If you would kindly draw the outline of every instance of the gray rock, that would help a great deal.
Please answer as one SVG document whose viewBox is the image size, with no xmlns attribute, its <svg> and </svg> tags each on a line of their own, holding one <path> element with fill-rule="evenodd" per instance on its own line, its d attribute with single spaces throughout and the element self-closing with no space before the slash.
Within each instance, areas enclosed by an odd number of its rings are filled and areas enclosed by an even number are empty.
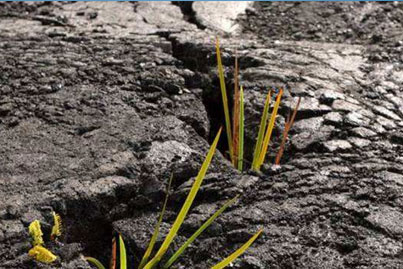
<svg viewBox="0 0 403 269">
<path fill-rule="evenodd" d="M 302 132 L 306 131 L 307 132 L 311 132 L 319 130 L 323 124 L 324 120 L 323 117 L 313 117 L 315 118 L 311 118 L 300 120 L 294 123 L 293 128 L 294 130 L 298 132 Z"/>
<path fill-rule="evenodd" d="M 373 131 L 364 127 L 358 127 L 351 129 L 352 134 L 359 137 L 366 138 L 372 137 L 377 135 L 378 134 Z"/>
<path fill-rule="evenodd" d="M 222 31 L 230 33 L 236 30 L 240 26 L 236 23 L 236 19 L 239 14 L 244 13 L 247 8 L 252 6 L 253 2 L 249 1 L 226 1 L 224 2 L 220 1 L 208 3 L 209 2 L 194 2 L 192 7 L 196 15 L 196 17 L 199 23 L 212 29 L 216 29 Z"/>
<path fill-rule="evenodd" d="M 352 146 L 348 141 L 344 140 L 331 140 L 323 143 L 324 146 L 328 151 L 333 152 L 340 151 L 344 151 L 350 149 Z"/>
<path fill-rule="evenodd" d="M 332 105 L 332 109 L 336 111 L 351 112 L 360 110 L 361 108 L 360 106 L 344 100 L 335 100 Z"/>
<path fill-rule="evenodd" d="M 383 206 L 378 209 L 374 209 L 374 211 L 365 219 L 373 225 L 378 228 L 382 229 L 393 235 L 398 236 L 403 235 L 403 227 L 399 224 L 403 222 L 403 214 L 399 211 L 392 207 L 387 206 Z"/>
<path fill-rule="evenodd" d="M 329 112 L 331 113 L 327 113 L 324 117 L 324 123 L 333 125 L 338 126 L 340 126 L 342 124 L 343 120 L 342 114 L 338 112 Z"/>
<path fill-rule="evenodd" d="M 345 116 L 344 121 L 348 124 L 354 126 L 366 126 L 370 123 L 370 119 L 367 118 L 358 112 L 350 112 L 346 115 Z"/>
<path fill-rule="evenodd" d="M 319 96 L 319 100 L 323 103 L 330 105 L 334 102 L 333 101 L 340 99 L 341 100 L 345 100 L 345 95 L 342 93 L 332 90 L 319 90 L 318 92 Z"/>
<path fill-rule="evenodd" d="M 388 130 L 395 129 L 397 127 L 395 123 L 391 120 L 381 116 L 377 116 L 376 118 L 376 122 L 377 122 L 383 127 Z"/>
<path fill-rule="evenodd" d="M 291 138 L 291 142 L 294 147 L 298 150 L 302 151 L 309 150 L 311 146 L 318 145 L 323 141 L 327 140 L 330 136 L 331 133 L 334 128 L 333 126 L 323 126 L 320 130 L 313 132 L 303 132 L 295 135 Z"/>
<path fill-rule="evenodd" d="M 301 102 L 298 111 L 301 113 L 308 113 L 312 115 L 320 115 L 331 111 L 331 109 L 328 105 L 320 104 L 318 98 L 313 98 L 305 97 L 301 99 Z M 296 102 L 287 100 L 282 103 L 282 107 L 289 109 L 289 110 L 293 110 Z"/>
<path fill-rule="evenodd" d="M 401 120 L 401 119 L 398 115 L 384 107 L 380 106 L 374 106 L 373 108 L 375 112 L 376 113 L 391 119 L 396 120 Z"/>
<path fill-rule="evenodd" d="M 356 137 L 349 137 L 348 141 L 355 146 L 361 148 L 365 147 L 371 144 L 371 141 L 367 139 L 364 139 Z"/>
</svg>

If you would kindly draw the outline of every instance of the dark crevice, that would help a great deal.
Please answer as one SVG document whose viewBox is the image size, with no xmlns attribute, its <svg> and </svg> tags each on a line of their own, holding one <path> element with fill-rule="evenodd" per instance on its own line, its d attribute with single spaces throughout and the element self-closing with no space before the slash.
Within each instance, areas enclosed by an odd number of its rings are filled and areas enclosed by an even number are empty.
<svg viewBox="0 0 403 269">
<path fill-rule="evenodd" d="M 193 3 L 193 1 L 172 1 L 172 5 L 173 4 L 180 7 L 180 8 L 185 20 L 188 22 L 197 26 L 197 28 L 202 30 L 206 29 L 206 26 L 203 25 L 197 20 L 196 15 L 192 7 Z"/>
</svg>

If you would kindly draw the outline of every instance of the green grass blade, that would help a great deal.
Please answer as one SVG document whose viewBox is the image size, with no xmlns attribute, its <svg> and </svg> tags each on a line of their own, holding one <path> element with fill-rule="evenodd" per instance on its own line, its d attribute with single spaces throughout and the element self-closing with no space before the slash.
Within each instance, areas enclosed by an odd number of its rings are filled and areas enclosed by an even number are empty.
<svg viewBox="0 0 403 269">
<path fill-rule="evenodd" d="M 86 261 L 87 260 L 90 263 L 97 267 L 99 269 L 106 269 L 99 260 L 96 259 L 91 257 L 84 257 Z"/>
<path fill-rule="evenodd" d="M 243 170 L 243 165 L 244 145 L 244 95 L 243 88 L 241 85 L 240 90 L 240 105 L 239 112 L 240 110 L 239 117 L 239 135 L 238 154 L 238 170 L 241 171 Z"/>
<path fill-rule="evenodd" d="M 202 183 L 210 163 L 214 155 L 216 147 L 218 143 L 221 134 L 222 128 L 220 128 L 212 145 L 211 146 L 209 151 L 194 182 L 190 191 L 178 215 L 169 232 L 157 253 L 152 260 L 145 265 L 144 269 L 150 269 L 154 267 L 161 259 L 164 254 L 165 254 L 176 235 L 186 216 Z"/>
<path fill-rule="evenodd" d="M 119 235 L 119 245 L 120 263 L 120 269 L 127 269 L 127 261 L 126 250 L 125 245 L 123 239 L 121 235 Z"/>
<path fill-rule="evenodd" d="M 235 115 L 239 115 L 239 106 L 240 102 L 239 89 L 239 79 L 238 81 L 239 73 L 237 51 L 235 55 L 234 80 L 234 85 L 233 106 L 233 126 L 232 124 L 233 131 L 232 135 L 233 143 L 232 141 L 233 153 L 233 157 L 232 162 L 235 168 L 236 164 L 237 166 L 237 161 L 239 156 L 238 152 L 239 146 L 239 117 Z"/>
<path fill-rule="evenodd" d="M 262 115 L 256 143 L 254 151 L 253 158 L 252 169 L 257 170 L 257 164 L 260 154 L 262 147 L 265 129 L 266 129 L 266 125 L 268 120 L 268 112 L 270 105 L 271 95 L 271 91 L 269 91 L 266 98 L 264 106 L 263 114 Z"/>
<path fill-rule="evenodd" d="M 263 231 L 262 228 L 243 245 L 237 250 L 229 256 L 223 260 L 219 263 L 212 267 L 211 269 L 220 269 L 224 268 L 232 262 L 246 251 L 250 246 L 258 237 Z"/>
<path fill-rule="evenodd" d="M 227 137 L 230 156 L 231 161 L 233 161 L 233 152 L 232 141 L 233 143 L 231 132 L 232 132 L 230 118 L 229 110 L 228 105 L 228 101 L 226 89 L 224 78 L 224 74 L 220 51 L 219 40 L 217 37 L 216 42 L 216 47 L 217 61 L 221 92 L 224 111 L 225 118 L 225 122 Z"/>
<path fill-rule="evenodd" d="M 173 173 L 170 178 L 166 192 L 165 200 L 163 206 L 162 210 L 159 217 L 157 224 L 155 228 L 149 244 L 147 249 L 142 259 L 138 268 L 141 269 L 144 267 L 148 260 L 151 254 L 159 234 L 160 228 L 160 226 L 162 222 L 169 196 L 169 190 L 170 190 L 173 177 Z"/>
<path fill-rule="evenodd" d="M 232 199 L 228 201 L 217 211 L 190 237 L 175 253 L 166 263 L 163 267 L 165 269 L 170 267 L 178 258 L 193 241 L 207 228 L 211 225 L 211 224 L 218 216 L 222 214 L 222 212 L 232 204 L 238 199 L 238 195 Z"/>
<path fill-rule="evenodd" d="M 283 91 L 281 88 L 276 99 L 275 105 L 274 105 L 269 124 L 267 127 L 267 130 L 265 136 L 257 165 L 256 170 L 260 170 L 260 167 L 263 163 L 264 162 L 268 147 L 271 137 L 272 132 L 274 128 L 276 118 Z"/>
</svg>

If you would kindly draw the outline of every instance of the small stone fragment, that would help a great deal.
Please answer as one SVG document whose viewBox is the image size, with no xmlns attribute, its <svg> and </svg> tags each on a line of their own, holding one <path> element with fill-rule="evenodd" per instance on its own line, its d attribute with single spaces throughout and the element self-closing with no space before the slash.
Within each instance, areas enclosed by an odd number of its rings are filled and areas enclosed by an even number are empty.
<svg viewBox="0 0 403 269">
<path fill-rule="evenodd" d="M 332 105 L 332 109 L 336 111 L 340 111 L 349 112 L 357 111 L 361 109 L 361 107 L 355 104 L 342 100 L 335 100 Z"/>
<path fill-rule="evenodd" d="M 356 127 L 358 128 L 354 128 L 350 131 L 352 131 L 353 135 L 364 138 L 372 137 L 377 135 L 378 134 L 373 131 L 364 127 Z"/>
<path fill-rule="evenodd" d="M 330 140 L 332 141 L 328 141 L 324 142 L 324 146 L 328 151 L 332 152 L 339 151 L 343 151 L 352 148 L 352 146 L 348 141 L 344 140 Z"/>
<path fill-rule="evenodd" d="M 324 123 L 325 123 L 337 126 L 341 125 L 342 121 L 343 121 L 343 117 L 342 117 L 341 113 L 337 112 L 331 112 L 327 114 L 326 114 L 324 118 Z"/>
<path fill-rule="evenodd" d="M 370 123 L 370 119 L 367 118 L 358 112 L 349 112 L 345 117 L 345 122 L 348 124 L 355 126 L 365 126 L 369 124 Z"/>
</svg>

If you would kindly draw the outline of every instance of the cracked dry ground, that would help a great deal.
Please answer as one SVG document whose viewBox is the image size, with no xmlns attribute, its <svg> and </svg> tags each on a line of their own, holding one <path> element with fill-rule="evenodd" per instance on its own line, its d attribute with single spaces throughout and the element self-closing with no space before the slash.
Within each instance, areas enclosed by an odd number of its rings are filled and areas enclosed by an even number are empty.
<svg viewBox="0 0 403 269">
<path fill-rule="evenodd" d="M 169 174 L 174 173 L 174 184 L 166 218 L 162 227 L 163 234 L 169 229 L 209 147 L 209 143 L 223 121 L 214 50 L 214 38 L 219 32 L 194 22 L 197 16 L 185 20 L 181 8 L 168 2 L 154 3 L 0 3 L 0 268 L 89 268 L 82 258 L 82 254 L 94 256 L 107 263 L 112 232 L 120 232 L 126 240 L 131 258 L 144 251 L 159 212 Z M 334 22 L 318 36 L 309 31 L 296 38 L 285 25 L 273 23 L 274 40 L 267 39 L 264 22 L 268 17 L 284 19 L 284 12 L 304 11 L 293 15 L 296 20 L 303 20 L 304 16 L 325 22 L 324 15 L 311 17 L 312 4 L 256 3 L 240 20 L 240 32 L 222 38 L 223 58 L 228 86 L 232 87 L 234 51 L 238 50 L 246 102 L 246 156 L 250 159 L 267 87 L 287 85 L 270 156 L 271 162 L 276 152 L 285 117 L 300 95 L 303 99 L 281 169 L 272 169 L 268 164 L 261 173 L 237 172 L 224 157 L 226 150 L 224 137 L 194 205 L 173 246 L 178 246 L 213 212 L 227 199 L 241 192 L 240 202 L 226 211 L 187 251 L 175 268 L 207 268 L 237 248 L 259 228 L 264 227 L 265 232 L 244 255 L 233 264 L 234 268 L 403 268 L 403 95 L 402 91 L 403 71 L 396 34 L 388 36 L 388 27 L 402 29 L 393 16 L 374 16 L 393 6 L 393 14 L 403 9 L 401 5 L 372 3 L 322 3 L 324 7 L 341 15 L 327 17 Z M 39 218 L 49 230 L 51 209 L 60 213 L 64 222 L 64 235 L 59 246 L 52 246 L 60 260 L 51 266 L 36 264 L 26 256 L 30 246 L 27 230 L 30 221 Z M 343 12 L 357 12 L 357 17 L 375 20 L 386 27 L 373 30 L 383 35 L 382 41 L 373 45 L 373 39 L 353 34 L 349 44 L 334 38 L 331 26 L 343 21 Z"/>
</svg>

